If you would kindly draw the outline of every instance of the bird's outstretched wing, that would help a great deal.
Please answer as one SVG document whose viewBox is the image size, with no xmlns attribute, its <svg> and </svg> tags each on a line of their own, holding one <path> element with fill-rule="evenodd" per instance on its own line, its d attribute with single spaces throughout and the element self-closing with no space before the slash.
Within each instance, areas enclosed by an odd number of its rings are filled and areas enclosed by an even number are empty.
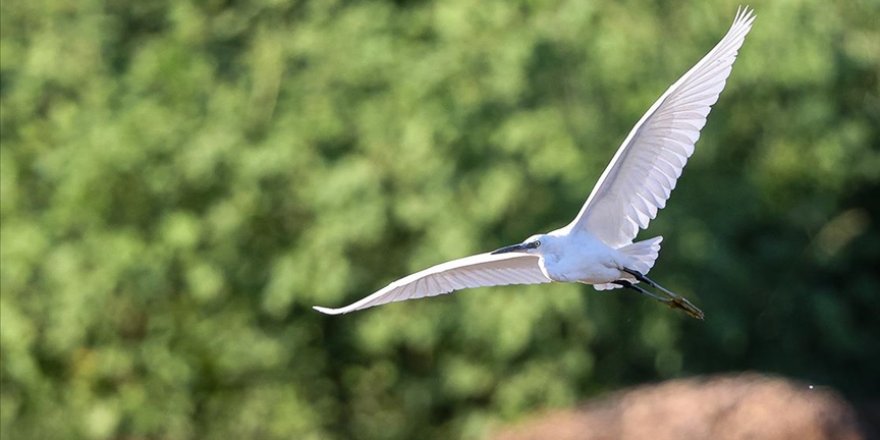
<svg viewBox="0 0 880 440">
<path fill-rule="evenodd" d="M 753 11 L 746 8 L 739 10 L 729 31 L 713 49 L 668 89 L 650 108 L 630 132 L 603 173 L 578 215 L 569 226 L 573 228 L 583 228 L 607 244 L 616 248 L 631 243 L 640 228 L 644 229 L 664 206 L 694 148 L 712 106 L 717 100 L 726 83 L 739 49 L 754 20 Z"/>
<path fill-rule="evenodd" d="M 460 289 L 487 286 L 519 284 L 535 284 L 552 282 L 541 270 L 538 256 L 525 254 L 492 254 L 484 253 L 447 262 L 416 273 L 396 281 L 382 289 L 350 305 L 335 309 L 315 306 L 314 309 L 325 314 L 342 314 L 387 303 L 444 294 Z"/>
</svg>

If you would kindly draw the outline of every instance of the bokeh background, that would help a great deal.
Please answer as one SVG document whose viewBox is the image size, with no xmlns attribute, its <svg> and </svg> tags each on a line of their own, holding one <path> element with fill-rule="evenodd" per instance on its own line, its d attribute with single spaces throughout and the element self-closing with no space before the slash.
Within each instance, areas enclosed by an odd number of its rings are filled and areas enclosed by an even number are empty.
<svg viewBox="0 0 880 440">
<path fill-rule="evenodd" d="M 4 0 L 0 5 L 0 240 L 0 432 L 4 439 L 479 438 L 491 428 L 548 408 L 564 408 L 628 385 L 728 371 L 757 370 L 835 389 L 854 402 L 875 401 L 880 394 L 880 3 L 875 0 L 756 2 L 758 18 L 670 203 L 641 237 L 665 236 L 654 278 L 693 299 L 708 315 L 703 323 L 629 293 L 600 293 L 585 285 L 552 285 L 479 289 L 428 300 L 400 303 L 336 318 L 312 312 L 311 305 L 341 306 L 401 276 L 442 261 L 506 245 L 569 222 L 628 130 L 657 97 L 721 38 L 735 15 L 735 1 L 240 1 Z"/>
</svg>

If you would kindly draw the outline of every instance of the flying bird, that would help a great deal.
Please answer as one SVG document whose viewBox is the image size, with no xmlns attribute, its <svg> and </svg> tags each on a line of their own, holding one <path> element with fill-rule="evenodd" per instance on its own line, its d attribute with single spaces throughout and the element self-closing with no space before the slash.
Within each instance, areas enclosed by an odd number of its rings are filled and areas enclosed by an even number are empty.
<svg viewBox="0 0 880 440">
<path fill-rule="evenodd" d="M 341 308 L 313 307 L 317 311 L 328 314 L 342 314 L 392 302 L 439 295 L 462 289 L 486 286 L 559 282 L 578 282 L 592 285 L 598 290 L 621 288 L 631 289 L 678 309 L 697 319 L 703 319 L 703 312 L 683 297 L 663 287 L 646 276 L 658 257 L 662 236 L 633 242 L 639 229 L 645 229 L 665 205 L 699 137 L 712 105 L 716 103 L 730 73 L 734 62 L 755 17 L 750 8 L 739 8 L 729 31 L 713 49 L 662 94 L 629 132 L 577 215 L 568 225 L 548 233 L 533 235 L 523 242 L 488 252 L 443 263 L 400 279 L 363 299 Z"/>
</svg>

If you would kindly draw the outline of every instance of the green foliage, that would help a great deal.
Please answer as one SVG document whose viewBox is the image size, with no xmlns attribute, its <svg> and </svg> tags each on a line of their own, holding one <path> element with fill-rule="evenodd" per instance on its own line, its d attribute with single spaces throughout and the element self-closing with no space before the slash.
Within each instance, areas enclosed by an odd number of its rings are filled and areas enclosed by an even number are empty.
<svg viewBox="0 0 880 440">
<path fill-rule="evenodd" d="M 538 408 L 564 406 L 629 383 L 717 371 L 751 369 L 776 372 L 840 388 L 853 397 L 878 396 L 880 355 L 880 227 L 880 58 L 877 2 L 776 2 L 756 5 L 758 19 L 673 198 L 645 236 L 667 236 L 654 276 L 700 304 L 708 318 L 702 323 L 630 295 L 598 293 L 586 286 L 560 285 L 483 289 L 336 317 L 320 316 L 310 306 L 346 304 L 411 271 L 558 227 L 574 215 L 619 142 L 656 97 L 720 38 L 736 10 L 733 2 L 425 2 L 11 1 L 0 3 L 0 130 L 0 258 L 0 426 L 4 438 L 478 438 L 488 427 Z"/>
</svg>

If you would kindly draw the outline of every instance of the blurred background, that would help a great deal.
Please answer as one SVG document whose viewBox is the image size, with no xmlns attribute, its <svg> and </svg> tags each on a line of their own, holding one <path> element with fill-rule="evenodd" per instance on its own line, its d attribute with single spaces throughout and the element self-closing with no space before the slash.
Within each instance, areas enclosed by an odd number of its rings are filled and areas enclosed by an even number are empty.
<svg viewBox="0 0 880 440">
<path fill-rule="evenodd" d="M 669 205 L 640 237 L 665 236 L 653 278 L 688 297 L 707 313 L 703 323 L 636 295 L 565 284 L 478 289 L 428 300 L 399 303 L 340 317 L 321 316 L 309 307 L 345 305 L 408 273 L 446 260 L 506 245 L 569 222 L 628 131 L 655 99 L 723 36 L 735 15 L 736 1 L 255 1 L 4 0 L 0 5 L 0 258 L 0 432 L 4 439 L 476 438 L 540 411 L 561 410 L 629 386 L 726 372 L 757 371 L 836 391 L 857 406 L 878 401 L 880 389 L 880 4 L 876 0 L 756 2 L 757 20 Z"/>
</svg>

